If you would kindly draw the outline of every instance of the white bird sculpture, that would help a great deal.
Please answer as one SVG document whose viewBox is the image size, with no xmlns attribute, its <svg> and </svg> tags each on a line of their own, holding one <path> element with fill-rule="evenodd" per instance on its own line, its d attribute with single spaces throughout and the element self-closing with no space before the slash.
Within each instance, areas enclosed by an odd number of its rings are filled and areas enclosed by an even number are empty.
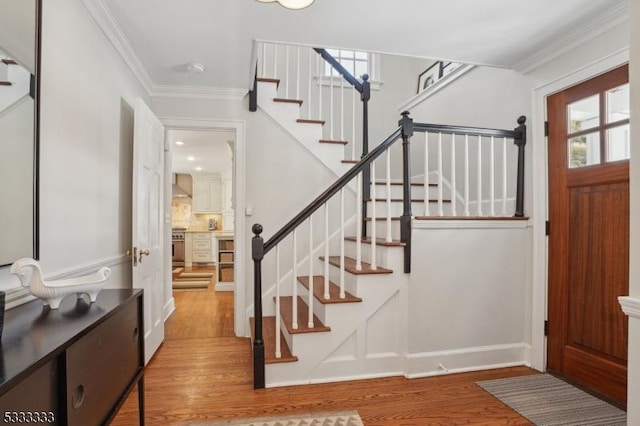
<svg viewBox="0 0 640 426">
<path fill-rule="evenodd" d="M 10 272 L 18 276 L 23 286 L 28 288 L 31 294 L 39 298 L 44 300 L 45 305 L 49 305 L 51 309 L 58 309 L 61 301 L 68 295 L 74 293 L 78 295 L 84 294 L 88 294 L 91 302 L 95 302 L 98 294 L 102 289 L 106 280 L 111 274 L 111 269 L 107 267 L 102 267 L 95 273 L 73 278 L 48 281 L 44 281 L 39 263 L 35 260 L 31 258 L 21 258 L 13 263 Z"/>
</svg>

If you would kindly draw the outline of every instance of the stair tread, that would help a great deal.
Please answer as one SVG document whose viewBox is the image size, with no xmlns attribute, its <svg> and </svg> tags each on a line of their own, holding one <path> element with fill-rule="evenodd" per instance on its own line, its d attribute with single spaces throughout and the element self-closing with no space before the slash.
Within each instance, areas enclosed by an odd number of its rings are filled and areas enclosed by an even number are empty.
<svg viewBox="0 0 640 426">
<path fill-rule="evenodd" d="M 313 276 L 313 292 L 314 296 L 320 303 L 325 304 L 354 303 L 361 302 L 361 298 L 355 296 L 350 293 L 345 291 L 345 298 L 339 298 L 340 289 L 338 285 L 330 281 L 329 284 L 329 291 L 330 299 L 324 299 L 324 283 L 325 281 L 324 276 Z M 309 276 L 300 276 L 296 279 L 306 288 L 309 288 Z"/>
<path fill-rule="evenodd" d="M 299 123 L 310 124 L 319 124 L 324 125 L 325 123 L 325 121 L 324 120 L 306 119 L 298 119 L 295 121 Z"/>
<path fill-rule="evenodd" d="M 496 220 L 500 221 L 509 220 L 513 220 L 520 221 L 529 219 L 529 217 L 501 216 L 438 216 L 415 216 L 414 219 L 419 220 Z"/>
<path fill-rule="evenodd" d="M 332 144 L 336 144 L 347 145 L 348 143 L 347 141 L 339 140 L 321 139 L 318 141 L 321 143 Z"/>
<path fill-rule="evenodd" d="M 275 358 L 275 316 L 263 317 L 263 338 L 265 350 L 265 363 L 268 364 L 299 361 L 297 357 L 291 354 L 291 352 L 282 333 L 280 337 L 281 341 L 281 358 Z M 250 326 L 253 340 L 254 336 L 253 335 L 255 327 L 255 321 L 254 317 L 250 317 Z"/>
<path fill-rule="evenodd" d="M 407 244 L 399 240 L 392 240 L 391 242 L 387 242 L 384 238 L 376 238 L 376 245 L 380 246 L 395 247 L 403 247 Z M 370 237 L 362 237 L 360 241 L 364 244 L 371 244 L 371 240 Z M 356 241 L 356 236 L 349 236 L 344 239 L 350 241 Z"/>
<path fill-rule="evenodd" d="M 403 202 L 403 198 L 393 198 L 389 201 L 394 202 Z M 375 201 L 380 202 L 387 202 L 386 198 L 376 198 Z M 411 199 L 411 202 L 424 202 L 424 199 Z M 451 203 L 451 199 L 443 199 L 443 203 Z M 436 199 L 429 199 L 429 202 L 434 203 L 439 201 Z M 371 200 L 373 199 L 369 198 L 368 199 L 364 199 L 363 201 L 368 202 L 373 201 Z"/>
<path fill-rule="evenodd" d="M 0 86 L 11 86 L 12 84 L 11 82 L 7 81 L 0 81 Z"/>
<path fill-rule="evenodd" d="M 390 274 L 394 272 L 389 269 L 383 268 L 379 266 L 375 270 L 371 269 L 371 265 L 369 263 L 362 261 L 362 269 L 357 271 L 356 266 L 356 260 L 352 258 L 345 256 L 345 271 L 355 275 L 380 274 Z M 334 266 L 340 267 L 340 256 L 329 256 L 329 263 Z M 324 262 L 324 256 L 319 258 Z"/>
<path fill-rule="evenodd" d="M 0 61 L 6 65 L 18 65 L 18 64 L 15 60 L 9 59 L 2 59 L 2 61 Z"/>
<path fill-rule="evenodd" d="M 255 79 L 259 82 L 274 83 L 279 84 L 281 79 L 275 78 L 259 77 Z"/>
<path fill-rule="evenodd" d="M 376 217 L 376 221 L 386 221 L 387 219 L 387 217 Z M 398 217 L 391 217 L 391 220 L 394 221 L 398 221 L 402 218 Z M 372 221 L 372 219 L 371 217 L 367 217 L 366 216 L 365 221 Z"/>
<path fill-rule="evenodd" d="M 295 99 L 277 98 L 273 98 L 274 103 L 275 102 L 284 103 L 295 103 L 299 105 L 301 105 L 303 104 L 303 100 Z"/>
<path fill-rule="evenodd" d="M 331 329 L 323 324 L 315 314 L 314 317 L 314 327 L 312 328 L 308 326 L 308 321 L 309 309 L 305 301 L 300 297 L 298 297 L 297 310 L 298 326 L 297 330 L 293 328 L 293 296 L 282 296 L 280 299 L 280 311 L 282 319 L 290 335 L 291 334 L 296 334 L 322 332 L 329 332 Z"/>
<path fill-rule="evenodd" d="M 342 163 L 349 164 L 356 164 L 360 161 L 358 160 L 341 160 Z"/>
<path fill-rule="evenodd" d="M 372 182 L 376 185 L 387 185 L 387 182 L 381 181 L 375 181 L 377 182 Z M 401 182 L 391 182 L 389 183 L 393 186 L 401 186 L 404 184 Z M 420 186 L 424 187 L 424 183 L 411 183 L 411 186 Z M 429 187 L 437 187 L 438 185 L 439 184 L 433 183 L 429 183 Z"/>
</svg>

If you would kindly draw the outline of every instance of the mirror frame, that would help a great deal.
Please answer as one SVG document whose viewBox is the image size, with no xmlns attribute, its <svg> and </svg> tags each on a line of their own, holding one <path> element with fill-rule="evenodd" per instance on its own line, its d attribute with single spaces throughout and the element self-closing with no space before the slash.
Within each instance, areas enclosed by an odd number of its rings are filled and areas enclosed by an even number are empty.
<svg viewBox="0 0 640 426">
<path fill-rule="evenodd" d="M 39 183 L 40 147 L 40 92 L 41 70 L 42 10 L 42 0 L 33 0 L 35 3 L 35 16 L 34 70 L 35 75 L 31 73 L 30 90 L 30 94 L 34 101 L 34 116 L 33 123 L 34 129 L 33 136 L 33 157 L 32 161 L 33 173 L 32 198 L 33 203 L 32 222 L 33 231 L 32 252 L 32 257 L 37 260 L 39 259 L 39 200 Z M 11 263 L 0 265 L 0 268 L 11 266 Z"/>
</svg>

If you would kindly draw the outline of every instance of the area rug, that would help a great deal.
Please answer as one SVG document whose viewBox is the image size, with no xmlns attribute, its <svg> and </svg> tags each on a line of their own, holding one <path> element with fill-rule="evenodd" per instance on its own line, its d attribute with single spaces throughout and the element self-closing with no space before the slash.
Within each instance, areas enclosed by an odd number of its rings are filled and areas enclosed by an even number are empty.
<svg viewBox="0 0 640 426">
<path fill-rule="evenodd" d="M 552 426 L 556 425 L 569 426 L 621 426 L 626 425 L 626 413 L 619 409 L 549 374 L 534 375 L 478 382 L 477 384 L 536 425 L 541 426 Z"/>
<path fill-rule="evenodd" d="M 348 412 L 320 413 L 311 413 L 280 417 L 268 417 L 248 419 L 223 421 L 224 422 L 202 423 L 189 423 L 193 426 L 225 426 L 229 425 L 238 426 L 330 426 L 365 426 L 356 411 Z"/>
<path fill-rule="evenodd" d="M 210 285 L 210 280 L 197 280 L 193 279 L 189 280 L 174 280 L 171 286 L 175 289 L 187 289 L 206 288 Z"/>
<path fill-rule="evenodd" d="M 179 277 L 182 278 L 209 278 L 213 277 L 214 273 L 208 272 L 182 272 Z"/>
</svg>

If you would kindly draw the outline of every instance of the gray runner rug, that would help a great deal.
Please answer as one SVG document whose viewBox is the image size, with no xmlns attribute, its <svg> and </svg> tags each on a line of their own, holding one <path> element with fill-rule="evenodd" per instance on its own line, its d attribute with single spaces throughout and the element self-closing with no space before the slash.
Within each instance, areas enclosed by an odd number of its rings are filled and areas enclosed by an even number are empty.
<svg viewBox="0 0 640 426">
<path fill-rule="evenodd" d="M 570 426 L 626 426 L 626 413 L 622 410 L 583 391 L 549 374 L 533 375 L 478 382 L 477 384 L 536 425 L 541 426 L 551 426 L 555 425 Z"/>
</svg>

